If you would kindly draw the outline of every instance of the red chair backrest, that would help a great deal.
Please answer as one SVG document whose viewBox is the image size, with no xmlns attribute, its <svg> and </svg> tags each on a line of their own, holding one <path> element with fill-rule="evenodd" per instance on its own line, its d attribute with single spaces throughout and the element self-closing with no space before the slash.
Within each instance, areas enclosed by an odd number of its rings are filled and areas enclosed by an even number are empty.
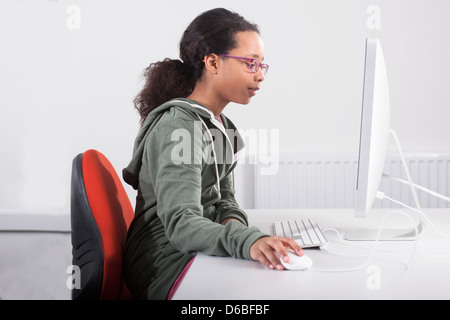
<svg viewBox="0 0 450 320">
<path fill-rule="evenodd" d="M 103 279 L 100 299 L 117 299 L 124 285 L 122 275 L 122 260 L 125 241 L 128 228 L 134 216 L 134 212 L 126 192 L 114 168 L 105 156 L 96 150 L 88 150 L 83 154 L 82 163 L 83 178 L 87 197 L 91 210 L 101 234 L 103 246 L 104 261 L 103 266 Z"/>
</svg>

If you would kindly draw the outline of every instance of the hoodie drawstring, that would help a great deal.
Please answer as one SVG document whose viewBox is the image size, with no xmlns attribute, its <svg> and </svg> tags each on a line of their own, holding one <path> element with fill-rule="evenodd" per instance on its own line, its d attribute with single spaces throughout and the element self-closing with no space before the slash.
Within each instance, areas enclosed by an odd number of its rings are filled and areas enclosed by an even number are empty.
<svg viewBox="0 0 450 320">
<path fill-rule="evenodd" d="M 208 133 L 209 136 L 212 143 L 212 148 L 215 166 L 216 174 L 217 186 L 216 188 L 220 196 L 220 180 L 219 176 L 218 167 L 217 158 L 215 150 L 214 141 L 211 133 L 209 129 L 203 119 L 197 114 L 196 114 L 199 119 L 202 123 Z"/>
</svg>

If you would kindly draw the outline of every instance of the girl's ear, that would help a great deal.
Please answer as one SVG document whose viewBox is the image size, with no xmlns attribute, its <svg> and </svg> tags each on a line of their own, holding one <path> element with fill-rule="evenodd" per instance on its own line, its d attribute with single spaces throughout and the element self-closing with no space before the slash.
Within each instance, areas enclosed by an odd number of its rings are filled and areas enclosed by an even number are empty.
<svg viewBox="0 0 450 320">
<path fill-rule="evenodd" d="M 214 74 L 214 75 L 218 73 L 219 61 L 219 56 L 213 53 L 210 54 L 204 57 L 205 68 L 207 72 Z"/>
</svg>

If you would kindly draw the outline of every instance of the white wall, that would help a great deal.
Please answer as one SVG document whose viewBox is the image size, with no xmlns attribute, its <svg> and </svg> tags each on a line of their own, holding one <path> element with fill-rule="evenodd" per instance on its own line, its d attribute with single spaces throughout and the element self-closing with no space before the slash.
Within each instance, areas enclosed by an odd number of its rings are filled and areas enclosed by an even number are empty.
<svg viewBox="0 0 450 320">
<path fill-rule="evenodd" d="M 79 153 L 93 147 L 107 155 L 119 173 L 130 159 L 134 137 L 138 129 L 138 116 L 133 107 L 132 100 L 141 86 L 140 74 L 148 64 L 165 58 L 178 56 L 178 43 L 185 28 L 197 14 L 213 7 L 222 6 L 236 11 L 260 25 L 266 48 L 266 61 L 271 67 L 259 93 L 249 106 L 230 105 L 224 112 L 242 129 L 279 130 L 279 152 L 284 153 L 355 153 L 358 147 L 365 37 L 378 36 L 384 49 L 391 91 L 392 126 L 397 131 L 406 152 L 450 152 L 450 89 L 450 72 L 449 1 L 445 0 L 370 0 L 289 0 L 256 2 L 247 0 L 167 1 L 131 0 L 62 1 L 46 0 L 2 0 L 0 4 L 0 206 L 1 213 L 43 213 L 68 214 L 70 206 L 70 179 L 71 161 Z M 251 204 L 251 186 L 243 178 L 250 175 L 241 166 L 237 175 L 238 196 L 244 207 Z M 375 4 L 380 10 L 379 29 L 369 30 L 366 22 L 373 23 L 374 13 L 366 9 Z"/>
</svg>

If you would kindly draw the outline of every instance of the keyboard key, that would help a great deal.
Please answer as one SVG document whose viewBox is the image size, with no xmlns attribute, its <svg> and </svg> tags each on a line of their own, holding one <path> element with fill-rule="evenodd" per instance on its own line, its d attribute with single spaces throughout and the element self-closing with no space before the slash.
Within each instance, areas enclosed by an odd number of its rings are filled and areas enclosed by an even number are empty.
<svg viewBox="0 0 450 320">
<path fill-rule="evenodd" d="M 273 226 L 273 234 L 276 236 L 284 236 L 284 234 L 283 229 L 281 223 L 274 223 Z"/>
<path fill-rule="evenodd" d="M 300 246 L 304 248 L 313 247 L 318 247 L 323 245 L 327 243 L 326 239 L 323 235 L 320 229 L 316 223 L 313 219 L 309 219 L 305 220 L 296 220 L 282 221 L 276 222 L 272 225 L 273 235 L 288 237 L 294 239 Z"/>
<path fill-rule="evenodd" d="M 297 220 L 297 225 L 300 230 L 301 235 L 304 243 L 304 245 L 309 246 L 313 244 L 313 243 L 310 238 L 308 233 L 303 222 L 304 221 L 299 220 L 298 222 Z"/>
<path fill-rule="evenodd" d="M 323 235 L 321 231 L 317 225 L 315 221 L 310 219 L 311 220 L 309 220 L 311 224 L 316 232 L 316 234 L 320 242 L 326 243 L 327 241 Z M 318 230 L 319 232 L 316 231 Z"/>
</svg>

